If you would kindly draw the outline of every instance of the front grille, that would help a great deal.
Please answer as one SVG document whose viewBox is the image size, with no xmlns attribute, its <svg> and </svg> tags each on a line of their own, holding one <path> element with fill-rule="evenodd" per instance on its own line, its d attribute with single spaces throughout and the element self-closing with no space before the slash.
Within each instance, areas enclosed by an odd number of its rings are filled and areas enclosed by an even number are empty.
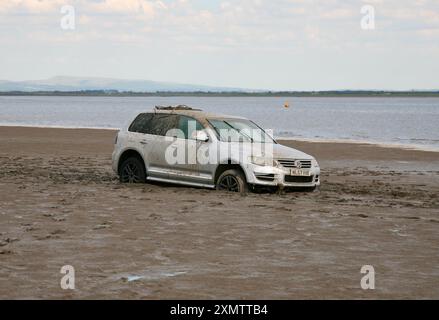
<svg viewBox="0 0 439 320">
<path fill-rule="evenodd" d="M 294 183 L 309 183 L 313 182 L 313 176 L 297 176 L 285 175 L 284 180 L 285 182 Z"/>
<path fill-rule="evenodd" d="M 302 168 L 307 169 L 311 168 L 311 160 L 303 160 L 285 159 L 281 159 L 277 160 L 283 167 L 288 168 Z"/>
</svg>

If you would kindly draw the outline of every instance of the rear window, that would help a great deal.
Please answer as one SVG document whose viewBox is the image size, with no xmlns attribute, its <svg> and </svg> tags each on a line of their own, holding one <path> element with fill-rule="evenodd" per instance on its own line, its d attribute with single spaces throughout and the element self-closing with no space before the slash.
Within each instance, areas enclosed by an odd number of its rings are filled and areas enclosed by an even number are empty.
<svg viewBox="0 0 439 320">
<path fill-rule="evenodd" d="M 144 133 L 148 133 L 148 129 L 149 127 L 150 129 L 153 116 L 153 114 L 144 113 L 140 114 L 139 114 L 129 127 L 129 131 L 132 132 Z"/>
</svg>

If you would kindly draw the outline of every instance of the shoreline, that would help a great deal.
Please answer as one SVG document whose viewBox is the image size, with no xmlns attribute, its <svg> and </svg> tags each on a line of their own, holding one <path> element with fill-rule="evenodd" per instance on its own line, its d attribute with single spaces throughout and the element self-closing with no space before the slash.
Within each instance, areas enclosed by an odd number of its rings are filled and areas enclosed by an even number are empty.
<svg viewBox="0 0 439 320">
<path fill-rule="evenodd" d="M 431 147 L 422 145 L 412 144 L 405 144 L 386 142 L 381 142 L 365 140 L 345 139 L 306 138 L 292 137 L 280 137 L 275 140 L 284 141 L 293 141 L 315 143 L 325 143 L 344 144 L 348 144 L 369 145 L 378 147 L 382 148 L 397 149 L 417 151 L 432 152 L 439 153 L 439 147 Z"/>
<path fill-rule="evenodd" d="M 381 142 L 364 140 L 348 139 L 303 138 L 297 137 L 274 137 L 279 142 L 285 141 L 286 142 L 298 142 L 322 144 L 334 144 L 357 145 L 364 145 L 382 148 L 426 152 L 439 153 L 439 147 L 434 147 L 412 144 L 402 144 L 387 142 Z M 93 130 L 116 131 L 120 130 L 119 128 L 109 127 L 98 127 L 76 126 L 57 126 L 35 125 L 18 125 L 14 124 L 8 125 L 0 124 L 0 128 L 25 128 L 48 129 L 71 130 Z"/>
<path fill-rule="evenodd" d="M 164 91 L 148 92 L 126 91 L 118 91 L 110 92 L 106 90 L 85 90 L 83 91 L 4 91 L 0 92 L 0 96 L 12 97 L 16 96 L 21 97 L 33 96 L 46 97 L 135 97 L 221 97 L 225 98 L 248 97 L 276 97 L 283 98 L 288 97 L 295 98 L 439 98 L 439 91 L 434 90 L 418 91 L 392 91 L 380 90 L 376 91 L 364 90 L 349 90 L 345 91 L 341 90 L 317 91 L 237 91 L 224 91 L 220 92 L 210 91 Z"/>
</svg>

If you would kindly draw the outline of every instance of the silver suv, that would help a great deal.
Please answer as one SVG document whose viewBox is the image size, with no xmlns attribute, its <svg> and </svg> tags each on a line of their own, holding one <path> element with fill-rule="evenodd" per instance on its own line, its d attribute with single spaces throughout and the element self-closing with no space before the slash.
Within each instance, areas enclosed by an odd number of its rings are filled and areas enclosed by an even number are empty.
<svg viewBox="0 0 439 320">
<path fill-rule="evenodd" d="M 240 117 L 211 114 L 184 106 L 175 107 L 156 107 L 154 111 L 139 114 L 130 124 L 118 132 L 112 157 L 114 170 L 119 176 L 121 182 L 130 183 L 141 183 L 149 180 L 239 192 L 247 192 L 249 188 L 254 189 L 258 187 L 276 187 L 282 189 L 286 187 L 298 187 L 311 190 L 320 185 L 320 169 L 316 160 L 311 156 L 295 149 L 278 144 L 269 133 L 250 120 Z"/>
</svg>

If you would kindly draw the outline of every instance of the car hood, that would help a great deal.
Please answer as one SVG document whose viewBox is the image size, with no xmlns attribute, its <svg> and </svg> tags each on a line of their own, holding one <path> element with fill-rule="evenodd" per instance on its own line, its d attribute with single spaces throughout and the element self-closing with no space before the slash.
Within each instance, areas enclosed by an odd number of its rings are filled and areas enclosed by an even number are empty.
<svg viewBox="0 0 439 320">
<path fill-rule="evenodd" d="M 305 153 L 296 149 L 279 144 L 274 144 L 273 147 L 273 158 L 276 159 L 297 159 L 310 160 L 314 159 L 312 156 Z"/>
<path fill-rule="evenodd" d="M 240 144 L 234 144 L 230 145 L 226 143 L 222 143 L 221 145 L 224 150 L 231 148 L 232 154 L 237 155 L 243 153 L 245 157 L 253 155 L 254 156 L 261 156 L 263 153 L 268 159 L 272 153 L 274 159 L 290 159 L 313 160 L 314 157 L 296 149 L 279 144 L 259 144 L 259 149 L 257 144 L 246 143 Z"/>
</svg>

